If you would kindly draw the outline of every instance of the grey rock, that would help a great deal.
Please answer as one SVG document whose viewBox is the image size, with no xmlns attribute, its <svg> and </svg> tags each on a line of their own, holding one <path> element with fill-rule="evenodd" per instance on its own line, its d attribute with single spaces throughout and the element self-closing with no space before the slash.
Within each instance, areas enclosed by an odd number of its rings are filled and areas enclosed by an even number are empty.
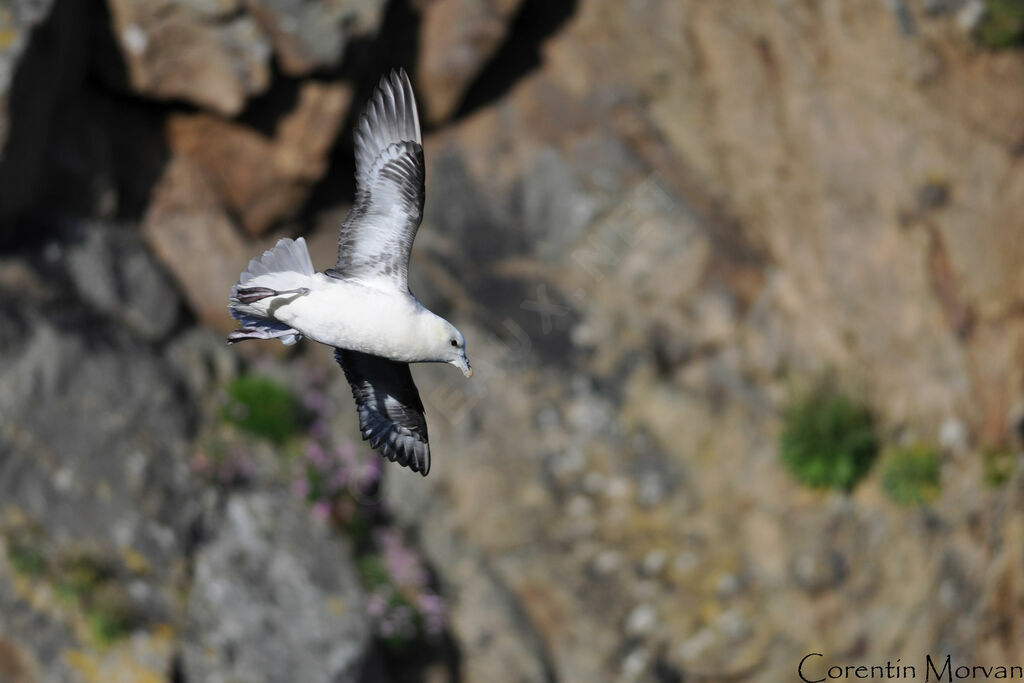
<svg viewBox="0 0 1024 683">
<path fill-rule="evenodd" d="M 337 65 L 349 40 L 354 36 L 375 32 L 382 17 L 384 3 L 380 0 L 341 1 L 337 0 L 246 0 L 246 6 L 273 40 L 275 51 L 285 73 L 293 76 L 307 74 L 316 69 Z"/>
<path fill-rule="evenodd" d="M 976 29 L 984 18 L 987 11 L 983 0 L 966 0 L 957 12 L 956 19 L 959 26 L 964 30 L 970 32 Z"/>
<path fill-rule="evenodd" d="M 795 582 L 802 588 L 812 594 L 839 586 L 845 578 L 847 573 L 845 558 L 837 550 L 827 547 L 817 546 L 804 549 L 795 554 L 792 561 L 792 572 Z"/>
<path fill-rule="evenodd" d="M 67 270 L 80 297 L 97 310 L 116 319 L 144 339 L 151 341 L 162 339 L 172 330 L 179 314 L 180 303 L 169 279 L 144 246 L 137 233 L 127 228 L 114 228 L 96 223 L 81 226 L 77 239 L 64 249 Z"/>
<path fill-rule="evenodd" d="M 0 28 L 11 36 L 0 49 L 0 150 L 2 150 L 8 134 L 8 122 L 6 112 L 6 102 L 9 90 L 20 60 L 28 46 L 32 29 L 43 22 L 52 10 L 53 0 L 14 0 L 0 6 Z"/>
<path fill-rule="evenodd" d="M 223 336 L 205 328 L 191 328 L 176 337 L 168 344 L 165 354 L 167 359 L 185 384 L 193 399 L 197 401 L 208 394 L 216 387 L 224 385 L 239 373 L 239 357 L 226 344 Z"/>
<path fill-rule="evenodd" d="M 180 4 L 190 9 L 198 15 L 209 18 L 218 18 L 227 16 L 237 11 L 241 3 L 241 0 L 178 0 Z"/>
<path fill-rule="evenodd" d="M 0 352 L 6 361 L 0 369 L 0 494 L 7 506 L 15 506 L 38 523 L 58 542 L 66 540 L 118 547 L 127 544 L 149 558 L 155 566 L 166 565 L 167 558 L 181 553 L 189 520 L 189 481 L 183 459 L 191 432 L 191 411 L 178 400 L 175 381 L 153 352 L 114 329 L 97 329 L 90 336 L 58 327 L 35 311 L 22 310 L 6 298 L 0 306 Z M 117 539 L 114 528 L 126 525 L 131 531 Z"/>
<path fill-rule="evenodd" d="M 922 5 L 926 13 L 931 16 L 936 16 L 945 14 L 955 12 L 965 5 L 967 0 L 922 0 Z"/>
<path fill-rule="evenodd" d="M 75 639 L 71 627 L 33 609 L 29 602 L 19 596 L 9 576 L 0 572 L 0 647 L 0 654 L 7 655 L 0 664 L 0 679 L 6 683 L 12 679 L 17 683 L 40 680 L 53 681 L 70 681 L 75 680 L 59 654 L 75 644 Z M 23 675 L 28 674 L 26 678 L 11 677 L 12 669 Z M 12 655 L 19 664 L 12 666 L 10 660 Z"/>
<path fill-rule="evenodd" d="M 50 141 L 55 134 L 56 120 L 63 106 L 84 78 L 88 52 L 88 31 L 81 30 L 89 14 L 89 3 L 67 2 L 57 3 L 47 0 L 15 0 L 0 4 L 0 32 L 6 37 L 0 48 L 0 192 L 0 222 L 6 223 L 0 237 L 14 229 L 12 218 L 36 204 L 49 188 L 50 178 L 46 175 Z"/>
<path fill-rule="evenodd" d="M 159 99 L 183 99 L 226 116 L 237 115 L 243 108 L 248 96 L 263 92 L 270 84 L 270 42 L 251 16 L 230 14 L 224 19 L 210 14 L 215 8 L 161 0 L 138 2 L 131 0 L 110 0 L 113 29 L 120 48 L 130 87 L 135 92 Z M 120 85 L 121 71 L 111 68 L 106 75 L 109 81 Z"/>
<path fill-rule="evenodd" d="M 641 604 L 632 609 L 627 616 L 623 626 L 623 630 L 627 636 L 642 636 L 648 634 L 656 627 L 658 620 L 657 612 L 654 607 L 648 604 Z"/>
<path fill-rule="evenodd" d="M 941 447 L 947 451 L 955 455 L 962 455 L 967 452 L 969 444 L 969 433 L 966 424 L 961 420 L 955 417 L 949 417 L 942 422 L 938 431 L 938 442 Z"/>
<path fill-rule="evenodd" d="M 505 573 L 489 561 L 486 555 L 455 533 L 442 513 L 445 505 L 435 490 L 429 490 L 411 477 L 392 476 L 387 479 L 384 489 L 386 504 L 399 521 L 416 527 L 420 535 L 420 545 L 440 577 L 444 594 L 448 603 L 449 628 L 459 644 L 464 681 L 556 681 L 555 666 L 548 644 L 519 601 L 514 591 L 504 578 Z M 426 519 L 439 519 L 441 523 L 415 526 Z"/>
<path fill-rule="evenodd" d="M 522 201 L 522 227 L 531 232 L 531 240 L 535 242 L 540 257 L 560 258 L 582 235 L 602 207 L 599 200 L 584 190 L 574 171 L 559 152 L 553 148 L 545 148 L 538 152 L 530 170 L 523 178 Z"/>
<path fill-rule="evenodd" d="M 647 553 L 644 558 L 641 565 L 641 571 L 648 576 L 657 576 L 663 572 L 668 562 L 667 554 L 662 549 L 654 549 Z"/>
<path fill-rule="evenodd" d="M 422 111 L 429 120 L 439 123 L 455 111 L 467 89 L 508 37 L 509 28 L 522 4 L 522 0 L 443 0 L 426 4 L 423 9 L 417 74 L 423 100 Z"/>
<path fill-rule="evenodd" d="M 301 502 L 285 491 L 237 494 L 226 501 L 223 518 L 211 542 L 203 547 L 196 558 L 193 590 L 189 596 L 184 652 L 185 679 L 215 683 L 221 682 L 356 681 L 370 636 L 368 622 L 363 616 L 361 591 L 348 545 L 330 532 L 326 525 L 314 522 Z"/>
<path fill-rule="evenodd" d="M 184 463 L 193 420 L 188 406 L 179 400 L 175 379 L 152 349 L 112 324 L 69 325 L 81 307 L 70 291 L 59 295 L 67 309 L 33 309 L 16 297 L 0 296 L 0 398 L 0 524 L 26 523 L 38 530 L 40 540 L 59 558 L 84 554 L 112 567 L 123 567 L 128 556 L 145 568 L 128 584 L 111 585 L 136 620 L 132 630 L 173 618 L 192 526 L 198 515 L 192 483 Z M 84 646 L 67 613 L 40 608 L 38 599 L 17 588 L 7 562 L 0 562 L 0 632 L 22 647 L 24 658 L 40 663 L 42 680 L 76 680 L 59 653 Z M 156 669 L 168 669 L 170 652 L 164 650 Z M 43 588 L 30 581 L 30 589 L 35 595 Z"/>
<path fill-rule="evenodd" d="M 649 665 L 651 660 L 651 654 L 646 648 L 636 648 L 630 652 L 623 658 L 620 669 L 621 675 L 621 680 L 628 681 L 638 680 Z"/>
</svg>

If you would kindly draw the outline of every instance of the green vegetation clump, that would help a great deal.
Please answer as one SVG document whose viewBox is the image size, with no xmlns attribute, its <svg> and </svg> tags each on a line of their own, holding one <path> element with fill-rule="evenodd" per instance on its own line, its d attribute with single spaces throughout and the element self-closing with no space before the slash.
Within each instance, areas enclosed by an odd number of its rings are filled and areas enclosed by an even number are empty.
<svg viewBox="0 0 1024 683">
<path fill-rule="evenodd" d="M 984 481 L 991 486 L 1000 486 L 1010 479 L 1015 474 L 1017 467 L 1017 460 L 1011 451 L 1005 449 L 989 448 L 982 452 L 983 462 Z"/>
<path fill-rule="evenodd" d="M 123 577 L 114 565 L 90 554 L 78 553 L 59 558 L 54 565 L 54 570 L 49 578 L 59 596 L 84 615 L 92 640 L 98 645 L 105 647 L 130 634 L 139 621 L 123 588 Z"/>
<path fill-rule="evenodd" d="M 3 530 L 7 560 L 14 572 L 31 579 L 38 585 L 48 586 L 63 603 L 83 617 L 90 636 L 95 644 L 105 647 L 130 634 L 142 621 L 125 589 L 128 577 L 140 575 L 144 570 L 145 559 L 140 556 L 132 563 L 138 566 L 130 569 L 122 563 L 84 550 L 59 550 L 48 543 L 35 525 L 19 525 Z"/>
<path fill-rule="evenodd" d="M 103 586 L 90 595 L 83 605 L 90 634 L 93 640 L 101 646 L 107 646 L 131 634 L 133 630 L 139 623 L 138 616 L 134 613 L 128 600 L 119 587 L 112 584 Z"/>
<path fill-rule="evenodd" d="M 978 41 L 987 48 L 995 50 L 1005 49 L 1019 46 L 1024 43 L 1024 0 L 985 0 L 985 13 L 976 30 L 976 36 Z"/>
<path fill-rule="evenodd" d="M 877 455 L 879 443 L 872 414 L 868 407 L 830 388 L 822 387 L 792 404 L 786 413 L 784 427 L 780 440 L 780 451 L 783 462 L 795 477 L 806 485 L 817 488 L 836 488 L 849 492 L 868 473 Z"/>
<path fill-rule="evenodd" d="M 941 489 L 940 466 L 940 454 L 936 448 L 921 443 L 912 446 L 892 449 L 885 455 L 882 478 L 883 488 L 895 502 L 906 505 L 918 505 L 930 502 L 937 497 Z"/>
<path fill-rule="evenodd" d="M 16 537 L 9 538 L 6 545 L 8 559 L 14 571 L 29 577 L 37 577 L 43 574 L 47 568 L 47 559 L 41 547 L 29 538 Z"/>
<path fill-rule="evenodd" d="M 232 382 L 227 388 L 228 402 L 223 411 L 224 418 L 248 432 L 267 439 L 277 444 L 281 444 L 298 433 L 300 425 L 300 406 L 298 402 L 287 389 L 271 379 L 255 375 L 243 375 Z"/>
<path fill-rule="evenodd" d="M 58 565 L 55 580 L 55 587 L 59 595 L 70 601 L 82 600 L 88 598 L 101 586 L 114 578 L 112 570 L 96 558 L 83 554 L 75 554 L 62 558 Z"/>
</svg>

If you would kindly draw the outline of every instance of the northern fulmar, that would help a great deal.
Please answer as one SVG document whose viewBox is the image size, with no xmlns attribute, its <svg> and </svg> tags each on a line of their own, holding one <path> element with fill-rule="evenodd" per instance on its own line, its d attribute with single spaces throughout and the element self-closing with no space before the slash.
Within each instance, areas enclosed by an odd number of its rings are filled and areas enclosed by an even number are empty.
<svg viewBox="0 0 1024 683">
<path fill-rule="evenodd" d="M 403 69 L 381 80 L 354 132 L 356 189 L 354 205 L 340 229 L 337 264 L 321 273 L 314 270 L 304 238 L 284 239 L 249 264 L 230 293 L 229 310 L 242 327 L 228 334 L 228 344 L 249 339 L 277 339 L 290 346 L 303 336 L 335 348 L 335 357 L 351 386 L 363 439 L 387 458 L 426 476 L 430 467 L 430 451 L 424 409 L 408 365 L 413 362 L 447 362 L 461 369 L 467 378 L 472 376 L 464 336 L 449 322 L 429 311 L 409 290 L 407 274 L 411 248 L 422 217 L 424 201 L 424 157 L 417 109 L 411 84 Z"/>
</svg>

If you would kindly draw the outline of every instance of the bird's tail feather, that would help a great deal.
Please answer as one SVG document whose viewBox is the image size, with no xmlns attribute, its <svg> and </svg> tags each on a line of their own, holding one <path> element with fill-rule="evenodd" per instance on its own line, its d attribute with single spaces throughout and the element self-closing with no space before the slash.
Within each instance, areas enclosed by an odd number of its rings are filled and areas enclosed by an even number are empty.
<svg viewBox="0 0 1024 683">
<path fill-rule="evenodd" d="M 246 269 L 241 273 L 238 281 L 232 288 L 229 301 L 229 309 L 232 316 L 245 327 L 230 341 L 252 338 L 277 338 L 289 346 L 302 336 L 283 323 L 267 317 L 261 307 L 241 302 L 239 295 L 239 289 L 265 288 L 276 290 L 285 290 L 303 287 L 315 273 L 304 237 L 293 240 L 288 238 L 280 239 L 273 248 L 264 252 L 260 257 L 251 260 Z M 253 332 L 243 336 L 241 332 Z"/>
</svg>

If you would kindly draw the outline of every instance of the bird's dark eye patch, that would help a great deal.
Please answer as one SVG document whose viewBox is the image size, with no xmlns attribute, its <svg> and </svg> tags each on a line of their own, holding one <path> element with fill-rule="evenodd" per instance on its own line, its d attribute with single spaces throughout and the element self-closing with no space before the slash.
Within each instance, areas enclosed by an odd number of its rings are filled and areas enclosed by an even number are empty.
<svg viewBox="0 0 1024 683">
<path fill-rule="evenodd" d="M 456 347 L 458 346 L 458 343 L 456 339 L 451 339 L 450 342 L 451 346 Z"/>
</svg>

